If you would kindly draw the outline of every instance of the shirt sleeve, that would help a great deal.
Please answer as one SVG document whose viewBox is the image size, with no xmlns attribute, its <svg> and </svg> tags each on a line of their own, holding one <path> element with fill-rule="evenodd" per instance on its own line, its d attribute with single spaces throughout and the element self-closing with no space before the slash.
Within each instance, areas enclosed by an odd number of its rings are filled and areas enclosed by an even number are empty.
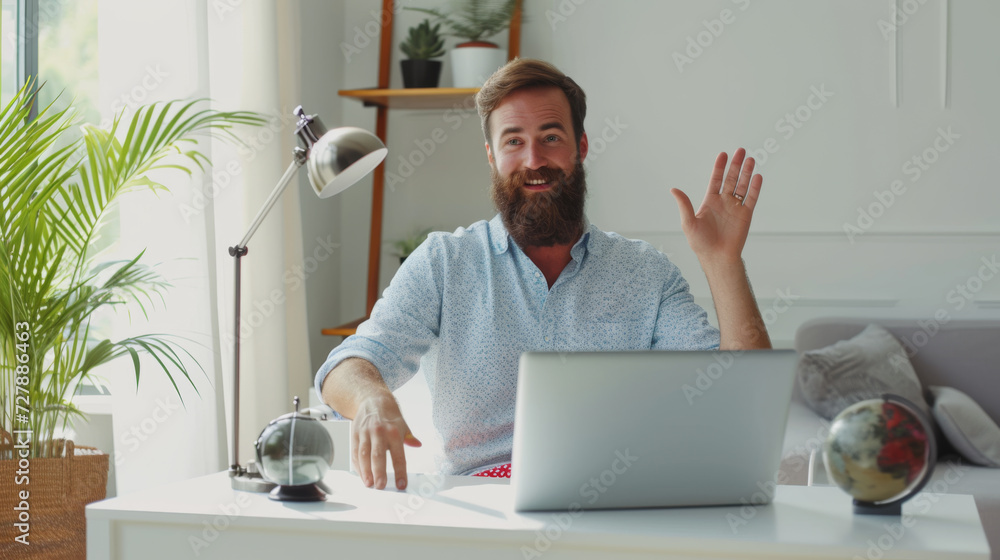
<svg viewBox="0 0 1000 560">
<path fill-rule="evenodd" d="M 440 238 L 433 234 L 406 259 L 374 307 L 370 318 L 358 327 L 357 332 L 333 350 L 316 374 L 315 389 L 321 395 L 322 384 L 330 371 L 345 359 L 355 357 L 362 358 L 370 362 L 378 369 L 390 390 L 395 391 L 416 374 L 422 357 L 439 335 L 443 286 L 443 262 Z"/>
<path fill-rule="evenodd" d="M 689 290 L 689 285 L 675 265 L 664 257 L 666 265 L 665 279 L 652 341 L 652 349 L 673 350 L 717 350 L 720 346 L 720 331 L 708 321 L 707 312 L 695 302 Z"/>
</svg>

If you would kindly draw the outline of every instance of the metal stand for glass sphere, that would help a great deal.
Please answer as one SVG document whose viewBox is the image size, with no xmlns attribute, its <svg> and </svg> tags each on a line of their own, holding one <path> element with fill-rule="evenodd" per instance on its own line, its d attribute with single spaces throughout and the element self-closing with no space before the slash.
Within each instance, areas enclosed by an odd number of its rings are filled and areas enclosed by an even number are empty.
<svg viewBox="0 0 1000 560">
<path fill-rule="evenodd" d="M 294 501 L 298 502 L 325 501 L 327 494 L 330 490 L 320 483 L 315 484 L 297 485 L 279 485 L 269 492 L 269 498 L 278 501 Z"/>
</svg>

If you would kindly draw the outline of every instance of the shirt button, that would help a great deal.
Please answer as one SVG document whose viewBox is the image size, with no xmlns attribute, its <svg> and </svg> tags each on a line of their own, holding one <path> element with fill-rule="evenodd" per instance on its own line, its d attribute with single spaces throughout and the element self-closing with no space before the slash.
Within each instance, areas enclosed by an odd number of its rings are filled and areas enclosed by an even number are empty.
<svg viewBox="0 0 1000 560">
<path fill-rule="evenodd" d="M 537 278 L 541 276 L 541 273 L 536 271 L 535 273 L 535 277 Z"/>
<path fill-rule="evenodd" d="M 544 339 L 547 343 L 548 342 L 551 340 L 549 336 L 545 336 Z"/>
</svg>

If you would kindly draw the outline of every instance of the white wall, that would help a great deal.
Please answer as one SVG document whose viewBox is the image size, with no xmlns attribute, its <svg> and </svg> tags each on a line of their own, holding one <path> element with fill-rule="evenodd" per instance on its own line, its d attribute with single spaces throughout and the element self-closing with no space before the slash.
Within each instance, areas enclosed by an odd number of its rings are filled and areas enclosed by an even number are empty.
<svg viewBox="0 0 1000 560">
<path fill-rule="evenodd" d="M 952 2 L 948 35 L 950 107 L 942 107 L 944 23 L 941 1 L 899 3 L 912 12 L 899 27 L 899 105 L 894 107 L 894 35 L 880 30 L 891 22 L 892 1 L 823 2 L 720 0 L 709 2 L 583 2 L 565 21 L 554 19 L 552 60 L 588 91 L 590 112 L 586 125 L 592 141 L 606 126 L 606 119 L 628 126 L 589 167 L 592 190 L 587 213 L 600 227 L 649 240 L 667 252 L 684 269 L 702 303 L 709 305 L 707 286 L 683 238 L 670 186 L 701 196 L 716 152 L 742 146 L 758 151 L 770 146 L 760 157 L 764 188 L 745 255 L 762 307 L 781 289 L 800 296 L 789 313 L 776 316 L 771 336 L 786 343 L 804 318 L 831 313 L 925 313 L 944 308 L 953 316 L 982 311 L 1000 299 L 1000 282 L 984 282 L 976 306 L 949 292 L 978 273 L 981 258 L 995 255 L 999 231 L 995 217 L 1000 195 L 991 185 L 988 163 L 1000 144 L 996 134 L 999 42 L 988 26 L 1000 17 L 1000 3 L 986 1 Z M 910 159 L 915 157 L 934 159 L 924 170 Z M 859 221 L 859 208 L 870 209 L 876 217 Z M 954 133 L 950 141 L 938 140 L 941 130 Z M 849 237 L 845 224 L 858 228 Z"/>
<path fill-rule="evenodd" d="M 669 187 L 680 187 L 696 200 L 701 198 L 715 154 L 741 146 L 756 150 L 766 182 L 745 255 L 761 306 L 770 306 L 778 289 L 802 298 L 770 325 L 774 339 L 787 345 L 797 324 L 808 317 L 833 313 L 929 313 L 943 307 L 953 316 L 980 313 L 1000 300 L 1000 282 L 985 281 L 974 302 L 958 308 L 963 297 L 948 293 L 977 274 L 982 257 L 992 257 L 1000 234 L 994 216 L 1000 192 L 992 187 L 987 163 L 1000 145 L 994 130 L 1000 113 L 993 103 L 1000 85 L 999 41 L 989 27 L 1000 15 L 1000 4 L 987 0 L 951 1 L 948 67 L 951 105 L 943 108 L 943 21 L 941 0 L 901 1 L 903 23 L 899 27 L 899 105 L 894 107 L 894 38 L 890 30 L 893 0 L 824 1 L 768 0 L 660 1 L 528 0 L 521 55 L 548 59 L 577 80 L 589 94 L 586 126 L 591 139 L 589 218 L 602 228 L 651 241 L 682 266 L 698 299 L 711 308 L 707 285 L 683 237 Z M 389 242 L 427 226 L 449 231 L 494 214 L 488 198 L 488 171 L 477 116 L 473 113 L 454 131 L 450 113 L 438 111 L 394 111 L 390 112 L 388 172 L 402 173 L 401 162 L 438 126 L 448 137 L 404 182 L 386 190 L 381 287 L 386 286 L 399 263 L 389 253 Z M 340 316 L 323 321 L 330 325 L 356 318 L 364 311 L 370 188 L 354 188 L 341 198 L 340 229 L 343 242 L 338 292 Z M 348 62 L 342 53 L 328 53 L 343 60 L 343 87 L 373 86 L 377 77 L 378 44 L 374 39 Z M 353 45 L 380 8 L 379 0 L 348 0 L 344 9 L 344 39 Z M 373 127 L 375 110 L 347 98 L 340 101 L 344 123 Z M 403 10 L 397 14 L 394 44 L 421 15 Z M 940 129 L 958 135 L 946 152 L 932 150 Z M 935 161 L 922 171 L 911 160 L 927 151 Z M 859 223 L 859 209 L 873 207 L 879 217 Z M 392 85 L 399 88 L 398 49 L 394 48 Z M 893 197 L 888 208 L 873 195 L 877 190 Z M 441 86 L 451 85 L 447 58 Z M 444 1 L 401 2 L 431 7 Z M 848 236 L 845 224 L 864 232 Z M 674 53 L 691 59 L 679 64 Z M 830 92 L 823 101 L 814 91 Z"/>
<path fill-rule="evenodd" d="M 670 187 L 678 187 L 700 201 L 716 153 L 741 146 L 757 151 L 765 185 L 744 256 L 775 345 L 790 346 L 796 326 L 809 318 L 826 315 L 997 316 L 1000 305 L 1000 279 L 978 279 L 993 274 L 981 261 L 994 259 L 1000 238 L 996 215 L 1000 200 L 990 164 L 1000 149 L 998 97 L 1000 86 L 1000 40 L 992 28 L 1000 18 L 1000 4 L 992 0 L 952 1 L 946 44 L 941 0 L 902 0 L 898 42 L 898 73 L 895 64 L 891 0 L 676 0 L 527 0 L 521 56 L 548 59 L 580 83 L 588 94 L 590 220 L 604 229 L 647 240 L 669 255 L 686 274 L 696 298 L 714 315 L 706 282 L 683 236 Z M 488 196 L 488 170 L 477 116 L 473 112 L 453 131 L 451 114 L 439 111 L 394 111 L 390 112 L 388 172 L 400 172 L 400 162 L 439 126 L 448 137 L 404 182 L 386 190 L 381 285 L 384 289 L 398 265 L 388 244 L 426 226 L 448 231 L 494 215 Z M 310 310 L 327 306 L 321 322 L 329 327 L 358 317 L 364 313 L 370 182 L 340 196 L 339 225 L 341 243 L 339 283 L 309 291 Z M 375 39 L 347 59 L 341 52 L 327 51 L 342 66 L 342 88 L 373 87 L 377 80 L 378 44 Z M 380 0 L 346 0 L 343 12 L 343 41 L 358 45 L 378 18 Z M 374 128 L 375 110 L 350 99 L 340 99 L 342 123 Z M 312 335 L 314 368 L 339 340 Z M 423 16 L 404 11 L 397 14 L 394 43 Z M 398 47 L 393 49 L 392 87 L 400 87 Z M 414 380 L 408 400 L 420 399 L 422 380 Z M 423 0 L 402 5 L 436 6 L 443 0 Z M 879 215 L 859 223 L 859 208 Z M 441 86 L 451 85 L 447 57 Z M 921 170 L 912 157 L 935 159 Z M 957 138 L 938 140 L 940 130 L 951 131 Z M 943 84 L 949 86 L 949 106 L 944 107 Z M 956 290 L 959 283 L 970 289 L 968 298 Z M 794 300 L 787 309 L 778 293 Z M 844 226 L 858 228 L 850 237 Z"/>
<path fill-rule="evenodd" d="M 298 176 L 300 192 L 306 193 L 299 198 L 302 215 L 302 238 L 304 259 L 312 257 L 316 266 L 308 275 L 305 283 L 311 371 L 296 372 L 295 384 L 300 387 L 295 394 L 305 395 L 311 388 L 315 369 L 324 361 L 332 346 L 333 338 L 321 335 L 320 330 L 338 324 L 340 301 L 337 290 L 340 280 L 342 261 L 337 252 L 345 248 L 339 225 L 343 196 L 320 200 L 312 196 L 307 174 L 300 172 Z M 344 36 L 340 22 L 344 20 L 344 3 L 325 0 L 302 0 L 300 4 L 301 28 L 302 105 L 309 114 L 317 114 L 329 129 L 345 124 L 342 117 L 342 104 L 335 92 L 344 85 L 345 60 L 339 54 L 339 45 Z M 355 187 L 355 192 L 371 189 L 371 179 Z M 330 251 L 324 248 L 332 244 L 336 247 L 331 259 L 326 256 Z M 325 258 L 321 263 L 314 255 Z"/>
</svg>

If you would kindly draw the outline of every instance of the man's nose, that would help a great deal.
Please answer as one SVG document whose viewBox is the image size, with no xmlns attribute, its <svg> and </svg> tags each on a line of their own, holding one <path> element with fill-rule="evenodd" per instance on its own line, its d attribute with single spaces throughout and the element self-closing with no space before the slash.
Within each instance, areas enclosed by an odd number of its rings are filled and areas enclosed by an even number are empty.
<svg viewBox="0 0 1000 560">
<path fill-rule="evenodd" d="M 547 160 L 545 156 L 541 145 L 536 143 L 530 143 L 527 148 L 526 155 L 525 166 L 530 169 L 535 170 L 546 166 Z"/>
</svg>

